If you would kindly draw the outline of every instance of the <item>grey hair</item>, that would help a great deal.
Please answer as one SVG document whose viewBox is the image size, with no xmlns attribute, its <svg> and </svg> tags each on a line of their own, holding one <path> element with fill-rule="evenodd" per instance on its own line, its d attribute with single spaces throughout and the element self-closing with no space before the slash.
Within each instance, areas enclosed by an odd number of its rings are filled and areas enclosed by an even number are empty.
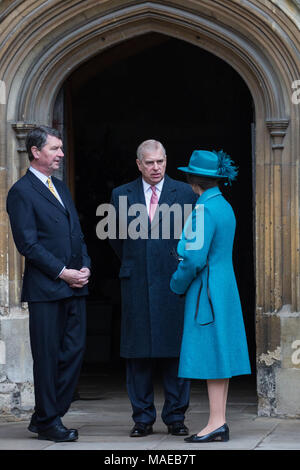
<svg viewBox="0 0 300 470">
<path fill-rule="evenodd" d="M 138 146 L 137 151 L 137 156 L 138 160 L 142 161 L 145 152 L 158 151 L 156 150 L 161 149 L 163 152 L 165 158 L 166 156 L 166 151 L 162 143 L 153 139 L 150 139 L 143 142 Z"/>
</svg>

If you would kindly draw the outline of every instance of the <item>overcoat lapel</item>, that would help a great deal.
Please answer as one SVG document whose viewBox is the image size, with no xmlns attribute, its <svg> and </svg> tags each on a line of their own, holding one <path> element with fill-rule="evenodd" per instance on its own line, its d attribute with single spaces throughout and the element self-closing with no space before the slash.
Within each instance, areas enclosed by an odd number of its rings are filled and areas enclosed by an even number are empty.
<svg viewBox="0 0 300 470">
<path fill-rule="evenodd" d="M 134 181 L 132 185 L 130 185 L 127 189 L 127 196 L 128 200 L 127 211 L 129 207 L 130 207 L 134 204 L 140 204 L 144 206 L 147 215 L 147 213 L 146 202 L 143 187 L 142 178 L 140 177 Z M 148 234 L 149 222 L 149 218 L 147 217 L 141 217 L 141 232 L 144 232 L 144 234 Z"/>
<path fill-rule="evenodd" d="M 165 174 L 165 178 L 163 186 L 161 195 L 159 199 L 159 206 L 161 206 L 166 203 L 168 207 L 163 210 L 156 211 L 154 218 L 150 226 L 150 223 L 149 225 L 149 230 L 153 230 L 158 224 L 160 224 L 163 216 L 166 211 L 168 212 L 170 207 L 174 204 L 176 200 L 177 192 L 176 188 L 174 185 L 172 180 L 166 175 Z"/>
<path fill-rule="evenodd" d="M 127 189 L 128 199 L 128 208 L 134 204 L 141 204 L 146 208 L 146 204 L 144 192 L 143 187 L 142 178 L 140 177 L 134 181 L 132 185 Z M 177 192 L 172 180 L 165 174 L 165 178 L 163 186 L 161 195 L 159 201 L 159 207 L 163 204 L 167 204 L 169 208 L 176 200 Z M 141 229 L 147 233 L 154 229 L 161 222 L 163 215 L 164 211 L 157 211 L 151 224 L 148 216 L 145 220 L 142 217 Z"/>
</svg>

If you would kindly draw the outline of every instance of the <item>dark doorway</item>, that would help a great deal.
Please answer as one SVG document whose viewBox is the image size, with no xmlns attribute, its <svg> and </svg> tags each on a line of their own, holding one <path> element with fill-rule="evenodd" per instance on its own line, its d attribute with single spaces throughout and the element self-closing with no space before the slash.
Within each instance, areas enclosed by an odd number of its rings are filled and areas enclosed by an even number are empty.
<svg viewBox="0 0 300 470">
<path fill-rule="evenodd" d="M 254 118 L 252 97 L 245 83 L 237 72 L 223 60 L 197 47 L 176 39 L 153 33 L 129 40 L 94 57 L 75 71 L 65 84 L 69 152 L 68 173 L 93 266 L 88 305 L 88 326 L 87 351 L 83 368 L 107 366 L 111 369 L 119 364 L 120 291 L 118 277 L 119 263 L 107 241 L 100 241 L 96 235 L 96 226 L 99 220 L 96 214 L 97 205 L 110 201 L 111 192 L 114 187 L 132 180 L 138 176 L 135 160 L 136 147 L 145 139 L 153 138 L 161 141 L 166 148 L 168 157 L 167 174 L 176 179 L 183 178 L 177 167 L 187 163 L 193 149 L 222 149 L 230 155 L 239 167 L 239 178 L 231 188 L 223 187 L 222 191 L 234 208 L 237 219 L 237 228 L 234 253 L 234 263 L 242 303 L 253 371 L 255 368 L 255 294 L 254 271 L 252 161 L 251 136 Z"/>
</svg>

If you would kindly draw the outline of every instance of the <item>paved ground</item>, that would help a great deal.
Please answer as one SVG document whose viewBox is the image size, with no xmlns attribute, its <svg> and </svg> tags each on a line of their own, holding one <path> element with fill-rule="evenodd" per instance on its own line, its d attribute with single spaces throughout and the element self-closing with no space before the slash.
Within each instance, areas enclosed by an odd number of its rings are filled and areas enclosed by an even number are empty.
<svg viewBox="0 0 300 470">
<path fill-rule="evenodd" d="M 219 442 L 204 444 L 186 444 L 182 438 L 168 435 L 159 415 L 163 400 L 163 394 L 158 381 L 155 387 L 155 394 L 158 413 L 158 417 L 154 427 L 154 434 L 143 438 L 130 438 L 128 434 L 132 426 L 131 413 L 124 382 L 124 377 L 120 374 L 105 374 L 94 377 L 82 376 L 79 388 L 82 399 L 74 402 L 69 412 L 64 418 L 64 424 L 69 427 L 76 427 L 79 431 L 79 441 L 72 443 L 53 443 L 49 441 L 41 441 L 33 434 L 27 431 L 28 419 L 20 422 L 10 422 L 0 421 L 0 450 L 77 450 L 102 451 L 103 458 L 111 458 L 113 451 L 172 451 L 182 453 L 204 450 L 300 450 L 300 419 L 281 419 L 261 417 L 257 417 L 257 402 L 254 381 L 244 377 L 232 379 L 229 393 L 227 419 L 230 430 L 230 441 L 225 443 Z M 191 433 L 199 431 L 207 422 L 208 410 L 208 404 L 205 381 L 193 381 L 192 386 L 190 406 L 186 419 L 186 423 Z"/>
</svg>

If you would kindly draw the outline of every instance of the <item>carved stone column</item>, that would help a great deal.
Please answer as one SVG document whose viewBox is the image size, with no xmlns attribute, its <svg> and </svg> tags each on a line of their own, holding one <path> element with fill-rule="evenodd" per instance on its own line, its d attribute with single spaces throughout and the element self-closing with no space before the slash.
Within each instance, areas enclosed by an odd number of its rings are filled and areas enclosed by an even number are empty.
<svg viewBox="0 0 300 470">
<path fill-rule="evenodd" d="M 18 142 L 18 146 L 17 150 L 19 154 L 19 177 L 23 176 L 26 172 L 28 167 L 28 155 L 26 151 L 25 141 L 28 133 L 30 131 L 35 128 L 35 124 L 28 123 L 22 122 L 19 122 L 12 124 L 12 126 L 16 134 L 16 135 Z"/>
<path fill-rule="evenodd" d="M 289 330 L 291 324 L 295 325 L 295 317 L 290 322 L 290 311 L 289 304 L 291 300 L 287 294 L 284 299 L 284 281 L 290 284 L 292 279 L 284 280 L 284 273 L 289 274 L 289 260 L 284 258 L 289 254 L 284 250 L 285 240 L 288 236 L 290 228 L 285 212 L 289 193 L 283 184 L 284 178 L 289 178 L 291 174 L 291 166 L 289 161 L 283 162 L 284 141 L 289 123 L 288 120 L 270 120 L 266 122 L 270 137 L 270 154 L 266 154 L 265 163 L 264 193 L 260 194 L 265 197 L 265 242 L 264 259 L 265 271 L 258 274 L 266 280 L 258 284 L 260 289 L 266 290 L 258 296 L 264 300 L 257 310 L 256 330 L 257 352 L 257 387 L 259 403 L 258 410 L 259 415 L 274 416 L 278 414 L 284 415 L 288 413 L 287 401 L 282 398 L 285 392 L 283 376 L 289 377 L 290 370 L 284 370 L 288 362 L 287 357 L 291 354 L 288 350 L 291 336 Z"/>
<path fill-rule="evenodd" d="M 271 215 L 271 219 L 273 223 L 273 231 L 271 235 L 273 242 L 271 245 L 271 250 L 273 247 L 273 254 L 272 259 L 273 261 L 271 281 L 270 311 L 278 311 L 282 306 L 282 297 L 283 281 L 282 277 L 283 271 L 283 251 L 282 249 L 283 243 L 282 198 L 282 152 L 284 147 L 283 142 L 289 122 L 288 120 L 273 120 L 266 123 L 270 133 L 272 154 L 271 165 L 271 195 L 270 206 L 272 211 Z"/>
</svg>

